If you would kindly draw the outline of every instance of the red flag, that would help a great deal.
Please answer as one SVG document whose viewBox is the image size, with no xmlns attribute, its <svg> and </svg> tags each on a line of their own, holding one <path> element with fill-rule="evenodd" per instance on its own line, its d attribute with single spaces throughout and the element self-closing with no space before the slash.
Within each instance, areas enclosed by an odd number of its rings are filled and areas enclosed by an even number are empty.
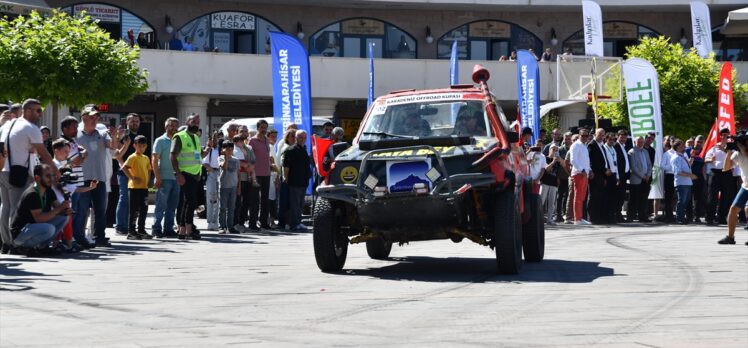
<svg viewBox="0 0 748 348">
<path fill-rule="evenodd" d="M 719 82 L 718 107 L 718 131 L 727 127 L 730 131 L 730 135 L 735 135 L 735 121 L 732 90 L 732 67 L 730 62 L 725 62 L 723 65 Z"/>
<path fill-rule="evenodd" d="M 701 158 L 720 140 L 719 131 L 725 128 L 729 129 L 731 135 L 735 135 L 735 122 L 733 101 L 732 94 L 732 67 L 730 62 L 724 62 L 719 80 L 718 101 L 718 116 L 710 131 L 701 154 Z"/>
<path fill-rule="evenodd" d="M 333 140 L 321 138 L 313 134 L 312 139 L 313 146 L 312 150 L 315 164 L 317 168 L 318 173 L 323 177 L 327 177 L 329 173 L 324 168 L 323 163 L 324 157 L 330 147 L 334 142 Z"/>
<path fill-rule="evenodd" d="M 715 120 L 709 133 L 708 134 L 703 148 L 698 156 L 699 157 L 704 158 L 706 154 L 719 140 L 719 130 L 717 127 L 717 120 Z"/>
</svg>

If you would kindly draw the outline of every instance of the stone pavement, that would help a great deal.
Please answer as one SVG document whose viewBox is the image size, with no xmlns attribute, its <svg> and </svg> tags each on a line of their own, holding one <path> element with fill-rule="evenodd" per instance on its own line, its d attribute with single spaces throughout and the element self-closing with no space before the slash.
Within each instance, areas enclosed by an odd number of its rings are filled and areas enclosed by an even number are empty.
<svg viewBox="0 0 748 348">
<path fill-rule="evenodd" d="M 110 232 L 114 248 L 98 248 L 73 257 L 31 258 L 2 255 L 0 262 L 0 347 L 54 346 L 139 347 L 270 346 L 451 346 L 530 347 L 550 346 L 651 347 L 748 347 L 748 246 L 748 232 L 741 229 L 737 234 L 738 245 L 724 246 L 715 244 L 726 228 L 629 224 L 610 227 L 583 227 L 563 226 L 547 229 L 546 260 L 538 264 L 526 264 L 520 276 L 496 276 L 492 250 L 464 241 L 456 245 L 450 241 L 418 242 L 393 249 L 390 261 L 369 260 L 364 245 L 351 245 L 344 273 L 324 274 L 317 269 L 313 255 L 311 234 L 269 231 L 243 235 L 219 235 L 207 231 L 203 241 L 156 240 L 131 242 Z"/>
</svg>

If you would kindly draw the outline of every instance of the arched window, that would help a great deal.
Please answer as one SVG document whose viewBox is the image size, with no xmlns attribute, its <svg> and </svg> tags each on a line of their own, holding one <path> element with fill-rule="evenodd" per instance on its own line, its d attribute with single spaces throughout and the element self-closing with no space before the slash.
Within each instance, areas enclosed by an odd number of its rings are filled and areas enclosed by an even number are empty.
<svg viewBox="0 0 748 348">
<path fill-rule="evenodd" d="M 460 59 L 479 60 L 499 60 L 502 56 L 509 57 L 512 51 L 519 49 L 532 49 L 538 56 L 542 51 L 542 40 L 529 31 L 515 24 L 494 20 L 483 20 L 464 24 L 447 32 L 438 40 L 437 49 L 437 58 L 442 59 L 449 59 L 451 54 L 451 47 L 454 41 L 458 41 L 458 55 Z"/>
<path fill-rule="evenodd" d="M 94 20 L 99 20 L 98 25 L 110 33 L 112 39 L 121 39 L 129 43 L 128 32 L 132 29 L 134 40 L 143 48 L 156 48 L 156 41 L 155 32 L 152 26 L 142 18 L 119 6 L 103 3 L 94 2 L 96 3 L 82 3 L 64 7 L 60 10 L 71 15 L 77 15 L 84 11 Z"/>
<path fill-rule="evenodd" d="M 622 21 L 608 21 L 603 23 L 604 56 L 611 57 L 623 57 L 626 52 L 626 47 L 638 44 L 640 39 L 644 37 L 650 37 L 661 35 L 653 29 L 634 23 Z M 583 30 L 580 30 L 568 37 L 563 43 L 563 49 L 569 48 L 574 55 L 585 55 L 584 38 Z"/>
<path fill-rule="evenodd" d="M 274 31 L 283 32 L 280 28 L 268 20 L 250 13 L 234 11 L 220 11 L 210 13 L 196 18 L 182 26 L 176 33 L 175 37 L 170 41 L 170 48 L 194 51 L 212 51 L 236 53 L 265 54 L 270 52 L 269 32 Z M 178 47 L 181 43 L 182 48 Z"/>
<path fill-rule="evenodd" d="M 720 32 L 724 24 L 722 24 L 712 29 L 713 52 L 715 53 L 715 59 L 719 61 L 748 61 L 748 37 L 729 37 L 722 34 Z"/>
<path fill-rule="evenodd" d="M 333 23 L 316 32 L 309 40 L 309 51 L 311 55 L 330 57 L 368 57 L 368 43 L 374 43 L 373 54 L 375 58 L 399 58 L 412 59 L 417 57 L 417 42 L 410 34 L 391 24 L 376 19 L 366 18 L 352 18 Z"/>
</svg>

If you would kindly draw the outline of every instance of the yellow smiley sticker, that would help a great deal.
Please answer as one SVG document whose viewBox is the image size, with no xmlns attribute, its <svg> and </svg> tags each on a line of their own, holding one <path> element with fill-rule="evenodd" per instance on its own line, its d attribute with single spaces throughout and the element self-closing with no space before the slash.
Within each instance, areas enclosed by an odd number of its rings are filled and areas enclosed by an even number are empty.
<svg viewBox="0 0 748 348">
<path fill-rule="evenodd" d="M 342 169 L 340 173 L 340 178 L 344 183 L 349 184 L 353 183 L 356 181 L 358 174 L 358 169 L 352 166 L 348 166 L 343 168 Z"/>
</svg>

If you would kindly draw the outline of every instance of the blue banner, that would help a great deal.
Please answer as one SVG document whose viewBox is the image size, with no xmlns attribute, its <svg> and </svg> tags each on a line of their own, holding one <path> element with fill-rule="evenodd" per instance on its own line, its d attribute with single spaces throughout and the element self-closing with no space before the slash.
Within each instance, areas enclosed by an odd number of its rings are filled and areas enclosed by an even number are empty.
<svg viewBox="0 0 748 348">
<path fill-rule="evenodd" d="M 299 40 L 295 36 L 277 32 L 270 32 L 273 86 L 273 100 L 274 124 L 280 135 L 283 133 L 289 124 L 294 123 L 307 132 L 307 149 L 311 151 L 312 126 L 310 72 L 308 54 Z"/>
<path fill-rule="evenodd" d="M 518 50 L 517 55 L 517 68 L 518 98 L 519 110 L 521 117 L 522 128 L 527 127 L 533 129 L 532 146 L 535 142 L 539 138 L 540 126 L 539 80 L 539 71 L 537 62 L 534 55 L 526 50 Z"/>
<path fill-rule="evenodd" d="M 451 51 L 450 64 L 450 84 L 455 85 L 459 84 L 459 75 L 458 62 L 457 45 L 457 41 L 455 40 L 452 45 Z"/>
<path fill-rule="evenodd" d="M 368 45 L 369 65 L 369 77 L 368 96 L 367 109 L 371 105 L 374 99 L 374 76 L 373 53 L 373 49 L 374 43 L 370 42 Z"/>
</svg>

